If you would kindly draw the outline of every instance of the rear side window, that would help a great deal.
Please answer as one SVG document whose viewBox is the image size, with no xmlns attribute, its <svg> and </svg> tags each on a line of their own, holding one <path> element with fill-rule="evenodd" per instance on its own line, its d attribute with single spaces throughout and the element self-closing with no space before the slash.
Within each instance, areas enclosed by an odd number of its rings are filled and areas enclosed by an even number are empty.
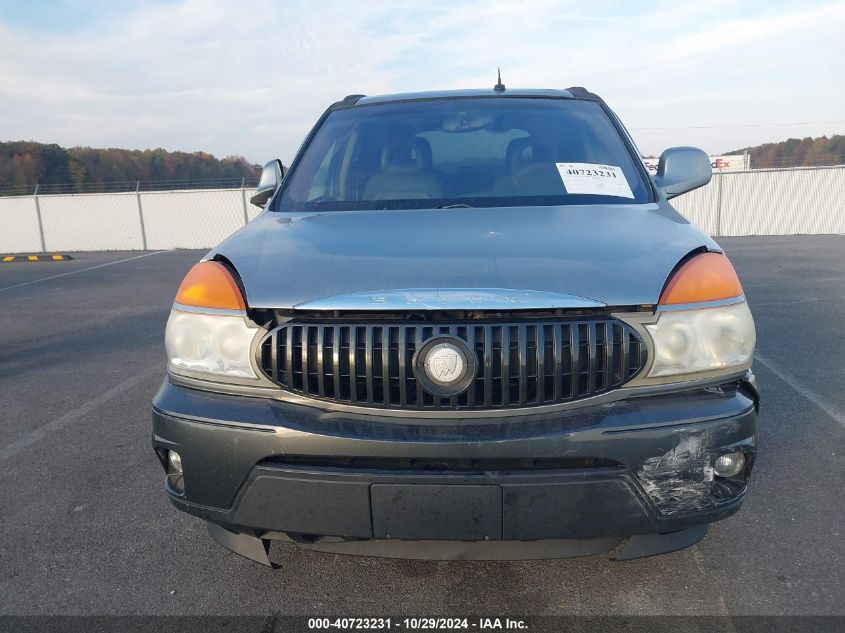
<svg viewBox="0 0 845 633">
<path fill-rule="evenodd" d="M 506 207 L 511 206 L 580 204 L 633 204 L 651 201 L 651 192 L 643 173 L 602 107 L 595 102 L 561 99 L 499 98 L 448 99 L 362 106 L 332 112 L 317 131 L 286 180 L 278 209 L 286 211 L 429 208 L 457 205 Z"/>
</svg>

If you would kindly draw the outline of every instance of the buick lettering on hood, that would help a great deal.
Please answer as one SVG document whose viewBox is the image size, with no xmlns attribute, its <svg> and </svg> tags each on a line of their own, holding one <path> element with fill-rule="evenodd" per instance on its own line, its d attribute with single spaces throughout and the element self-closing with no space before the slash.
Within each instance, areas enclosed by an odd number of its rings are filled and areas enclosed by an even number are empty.
<svg viewBox="0 0 845 633">
<path fill-rule="evenodd" d="M 164 490 L 175 507 L 205 521 L 214 540 L 247 558 L 270 566 L 272 541 L 335 553 L 427 559 L 531 559 L 603 554 L 622 561 L 689 547 L 704 537 L 708 525 L 740 510 L 755 459 L 759 398 L 751 368 L 756 330 L 739 280 L 721 247 L 676 212 L 668 200 L 709 182 L 712 167 L 701 150 L 681 146 L 664 151 L 655 175 L 649 176 L 625 127 L 602 99 L 586 90 L 509 90 L 499 83 L 495 89 L 348 97 L 327 108 L 287 170 L 278 160 L 266 164 L 252 202 L 264 210 L 255 220 L 217 246 L 189 271 L 178 289 L 164 336 L 169 370 L 153 402 L 153 447 L 164 471 Z"/>
</svg>

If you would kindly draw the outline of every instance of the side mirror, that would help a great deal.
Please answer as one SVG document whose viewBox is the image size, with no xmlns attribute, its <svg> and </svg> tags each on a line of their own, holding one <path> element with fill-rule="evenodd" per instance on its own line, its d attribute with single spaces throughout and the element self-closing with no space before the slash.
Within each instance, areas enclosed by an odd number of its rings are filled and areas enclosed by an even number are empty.
<svg viewBox="0 0 845 633">
<path fill-rule="evenodd" d="M 261 208 L 265 207 L 282 182 L 286 170 L 279 159 L 275 159 L 265 164 L 263 168 L 258 186 L 256 192 L 249 200 L 252 204 Z"/>
<path fill-rule="evenodd" d="M 712 170 L 709 158 L 701 149 L 690 147 L 676 147 L 665 150 L 660 157 L 656 175 L 654 179 L 655 183 L 663 192 L 667 200 L 705 185 L 711 180 Z"/>
</svg>

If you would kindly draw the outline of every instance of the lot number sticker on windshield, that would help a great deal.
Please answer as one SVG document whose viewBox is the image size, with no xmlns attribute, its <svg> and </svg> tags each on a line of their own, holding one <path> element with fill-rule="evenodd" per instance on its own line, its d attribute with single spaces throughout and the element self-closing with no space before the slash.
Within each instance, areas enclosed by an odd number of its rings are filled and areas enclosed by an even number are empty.
<svg viewBox="0 0 845 633">
<path fill-rule="evenodd" d="M 616 166 L 582 163 L 555 163 L 568 193 L 573 194 L 603 195 L 630 198 L 635 197 L 621 168 Z"/>
</svg>

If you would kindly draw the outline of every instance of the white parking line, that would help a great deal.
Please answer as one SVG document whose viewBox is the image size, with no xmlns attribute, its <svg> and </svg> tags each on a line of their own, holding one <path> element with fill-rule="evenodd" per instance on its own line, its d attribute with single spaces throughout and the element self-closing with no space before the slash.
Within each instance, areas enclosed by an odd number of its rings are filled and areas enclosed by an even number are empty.
<svg viewBox="0 0 845 633">
<path fill-rule="evenodd" d="M 34 280 L 0 288 L 0 292 L 6 291 L 39 283 L 72 275 L 96 269 L 134 260 L 159 254 L 172 252 L 172 250 L 167 250 L 152 252 L 124 259 L 108 262 L 94 266 L 89 267 Z"/>
<path fill-rule="evenodd" d="M 766 357 L 757 353 L 754 358 L 779 378 L 785 382 L 790 387 L 823 411 L 834 420 L 845 426 L 845 413 L 841 412 L 838 408 L 823 397 L 805 385 L 793 375 L 782 369 L 777 365 Z"/>
<path fill-rule="evenodd" d="M 164 371 L 164 363 L 157 363 L 106 391 L 92 398 L 76 408 L 49 422 L 33 430 L 19 439 L 0 449 L 0 464 L 17 454 L 24 449 L 91 413 L 100 406 L 112 400 L 133 388 L 138 384 L 156 374 L 163 375 Z"/>
</svg>

